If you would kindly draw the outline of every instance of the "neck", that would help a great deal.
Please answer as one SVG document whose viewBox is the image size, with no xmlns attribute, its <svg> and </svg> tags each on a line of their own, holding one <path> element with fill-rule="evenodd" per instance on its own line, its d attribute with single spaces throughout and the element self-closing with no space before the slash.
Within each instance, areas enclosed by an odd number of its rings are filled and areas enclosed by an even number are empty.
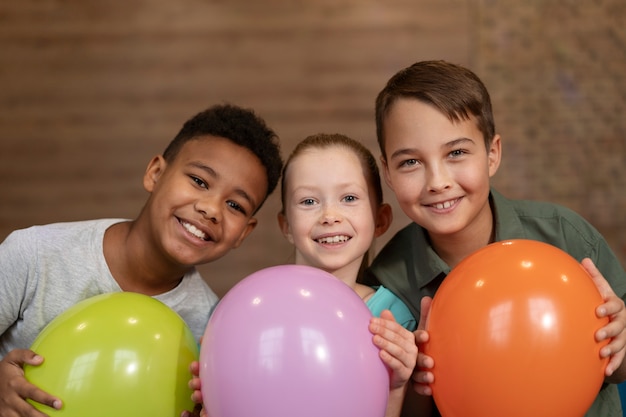
<svg viewBox="0 0 626 417">
<path fill-rule="evenodd" d="M 133 222 L 125 222 L 115 224 L 106 230 L 104 238 L 104 254 L 106 262 L 112 275 L 122 290 L 136 292 L 148 295 L 157 295 L 171 290 L 178 285 L 189 268 L 183 268 L 169 264 L 155 251 L 146 246 L 144 240 L 138 233 Z"/>
<path fill-rule="evenodd" d="M 305 265 L 315 267 L 323 270 L 333 275 L 338 279 L 353 289 L 355 289 L 357 285 L 357 279 L 361 263 L 363 258 L 360 257 L 346 265 L 336 268 L 331 268 L 312 264 L 302 257 L 298 251 L 296 251 L 295 265 Z"/>
</svg>

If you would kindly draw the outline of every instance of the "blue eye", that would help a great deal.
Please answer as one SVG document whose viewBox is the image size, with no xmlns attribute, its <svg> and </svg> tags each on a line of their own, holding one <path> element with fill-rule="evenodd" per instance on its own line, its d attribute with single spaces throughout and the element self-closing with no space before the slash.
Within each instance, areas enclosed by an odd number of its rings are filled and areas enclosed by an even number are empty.
<svg viewBox="0 0 626 417">
<path fill-rule="evenodd" d="M 401 162 L 400 166 L 413 166 L 418 164 L 419 163 L 417 159 L 408 159 L 406 160 Z"/>
<path fill-rule="evenodd" d="M 315 200 L 311 198 L 308 198 L 301 201 L 301 204 L 306 205 L 313 205 L 315 204 Z"/>
<path fill-rule="evenodd" d="M 466 154 L 468 152 L 462 149 L 455 149 L 449 153 L 450 156 L 454 158 L 462 156 Z"/>
<path fill-rule="evenodd" d="M 359 199 L 355 196 L 353 195 L 349 195 L 347 196 L 346 196 L 342 199 L 346 202 L 354 202 L 358 200 Z"/>
</svg>

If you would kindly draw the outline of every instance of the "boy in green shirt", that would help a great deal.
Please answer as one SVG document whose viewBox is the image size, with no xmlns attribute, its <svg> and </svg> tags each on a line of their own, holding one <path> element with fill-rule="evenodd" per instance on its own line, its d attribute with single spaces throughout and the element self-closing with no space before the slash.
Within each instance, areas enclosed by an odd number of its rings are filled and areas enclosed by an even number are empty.
<svg viewBox="0 0 626 417">
<path fill-rule="evenodd" d="M 597 309 L 597 315 L 610 317 L 610 323 L 596 332 L 596 340 L 612 339 L 601 351 L 601 356 L 610 358 L 605 373 L 605 383 L 586 416 L 621 417 L 622 412 L 616 384 L 626 378 L 623 362 L 626 343 L 626 313 L 623 300 L 626 296 L 626 273 L 600 233 L 580 216 L 563 207 L 548 203 L 509 200 L 490 187 L 490 179 L 497 171 L 501 157 L 501 137 L 496 133 L 489 94 L 480 79 L 468 69 L 442 61 L 426 61 L 416 63 L 394 75 L 379 94 L 376 101 L 376 126 L 385 180 L 393 191 L 401 208 L 413 222 L 394 236 L 374 261 L 364 281 L 370 285 L 378 282 L 391 290 L 403 300 L 420 322 L 415 336 L 419 347 L 429 339 L 424 325 L 432 297 L 447 274 L 465 257 L 492 242 L 518 238 L 539 240 L 560 248 L 579 260 L 593 278 L 605 300 Z M 433 359 L 423 354 L 420 349 L 416 370 L 413 377 L 415 393 L 430 396 L 431 390 Z M 404 409 L 414 416 L 433 406 L 428 397 L 408 394 Z"/>
</svg>

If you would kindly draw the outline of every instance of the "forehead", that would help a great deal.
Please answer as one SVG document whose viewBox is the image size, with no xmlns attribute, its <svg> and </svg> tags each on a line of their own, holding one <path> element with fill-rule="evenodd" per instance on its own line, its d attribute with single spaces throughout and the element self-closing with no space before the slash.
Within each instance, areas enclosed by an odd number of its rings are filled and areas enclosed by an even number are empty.
<svg viewBox="0 0 626 417">
<path fill-rule="evenodd" d="M 420 144 L 445 142 L 464 137 L 474 139 L 477 143 L 482 141 L 482 135 L 473 116 L 466 120 L 452 121 L 442 112 L 432 105 L 415 99 L 402 98 L 396 101 L 389 110 L 384 122 L 385 149 L 388 156 L 398 147 L 404 147 L 411 143 Z"/>
<path fill-rule="evenodd" d="M 322 148 L 317 147 L 304 150 L 294 157 L 290 162 L 286 172 L 286 179 L 290 184 L 295 185 L 314 182 L 319 185 L 334 183 L 361 183 L 365 182 L 366 172 L 362 162 L 352 149 L 341 145 L 333 145 Z"/>
<path fill-rule="evenodd" d="M 224 138 L 207 135 L 203 135 L 188 141 L 182 146 L 173 164 L 183 168 L 200 167 L 206 167 L 215 173 L 215 178 L 225 186 L 245 191 L 252 197 L 257 207 L 263 200 L 267 190 L 267 174 L 265 168 L 258 157 L 248 149 Z"/>
<path fill-rule="evenodd" d="M 321 147 L 313 147 L 305 149 L 293 157 L 289 165 L 288 169 L 293 167 L 299 170 L 304 169 L 315 169 L 315 167 L 328 166 L 333 167 L 332 172 L 343 168 L 352 170 L 355 169 L 361 169 L 362 163 L 355 151 L 343 145 L 338 144 Z"/>
</svg>

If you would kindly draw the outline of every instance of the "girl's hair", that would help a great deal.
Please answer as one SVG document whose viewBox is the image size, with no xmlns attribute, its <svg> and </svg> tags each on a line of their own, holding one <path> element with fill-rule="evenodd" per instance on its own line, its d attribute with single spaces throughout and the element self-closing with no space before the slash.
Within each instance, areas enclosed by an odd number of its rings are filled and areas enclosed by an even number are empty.
<svg viewBox="0 0 626 417">
<path fill-rule="evenodd" d="M 284 214 L 286 179 L 286 173 L 291 161 L 304 152 L 310 149 L 324 149 L 332 147 L 342 147 L 353 151 L 356 156 L 358 157 L 365 172 L 366 179 L 374 192 L 376 205 L 381 205 L 383 202 L 383 191 L 378 167 L 375 158 L 368 148 L 356 140 L 341 134 L 329 134 L 319 133 L 307 137 L 296 146 L 285 163 L 283 168 L 281 180 L 281 193 L 282 211 Z"/>
</svg>

